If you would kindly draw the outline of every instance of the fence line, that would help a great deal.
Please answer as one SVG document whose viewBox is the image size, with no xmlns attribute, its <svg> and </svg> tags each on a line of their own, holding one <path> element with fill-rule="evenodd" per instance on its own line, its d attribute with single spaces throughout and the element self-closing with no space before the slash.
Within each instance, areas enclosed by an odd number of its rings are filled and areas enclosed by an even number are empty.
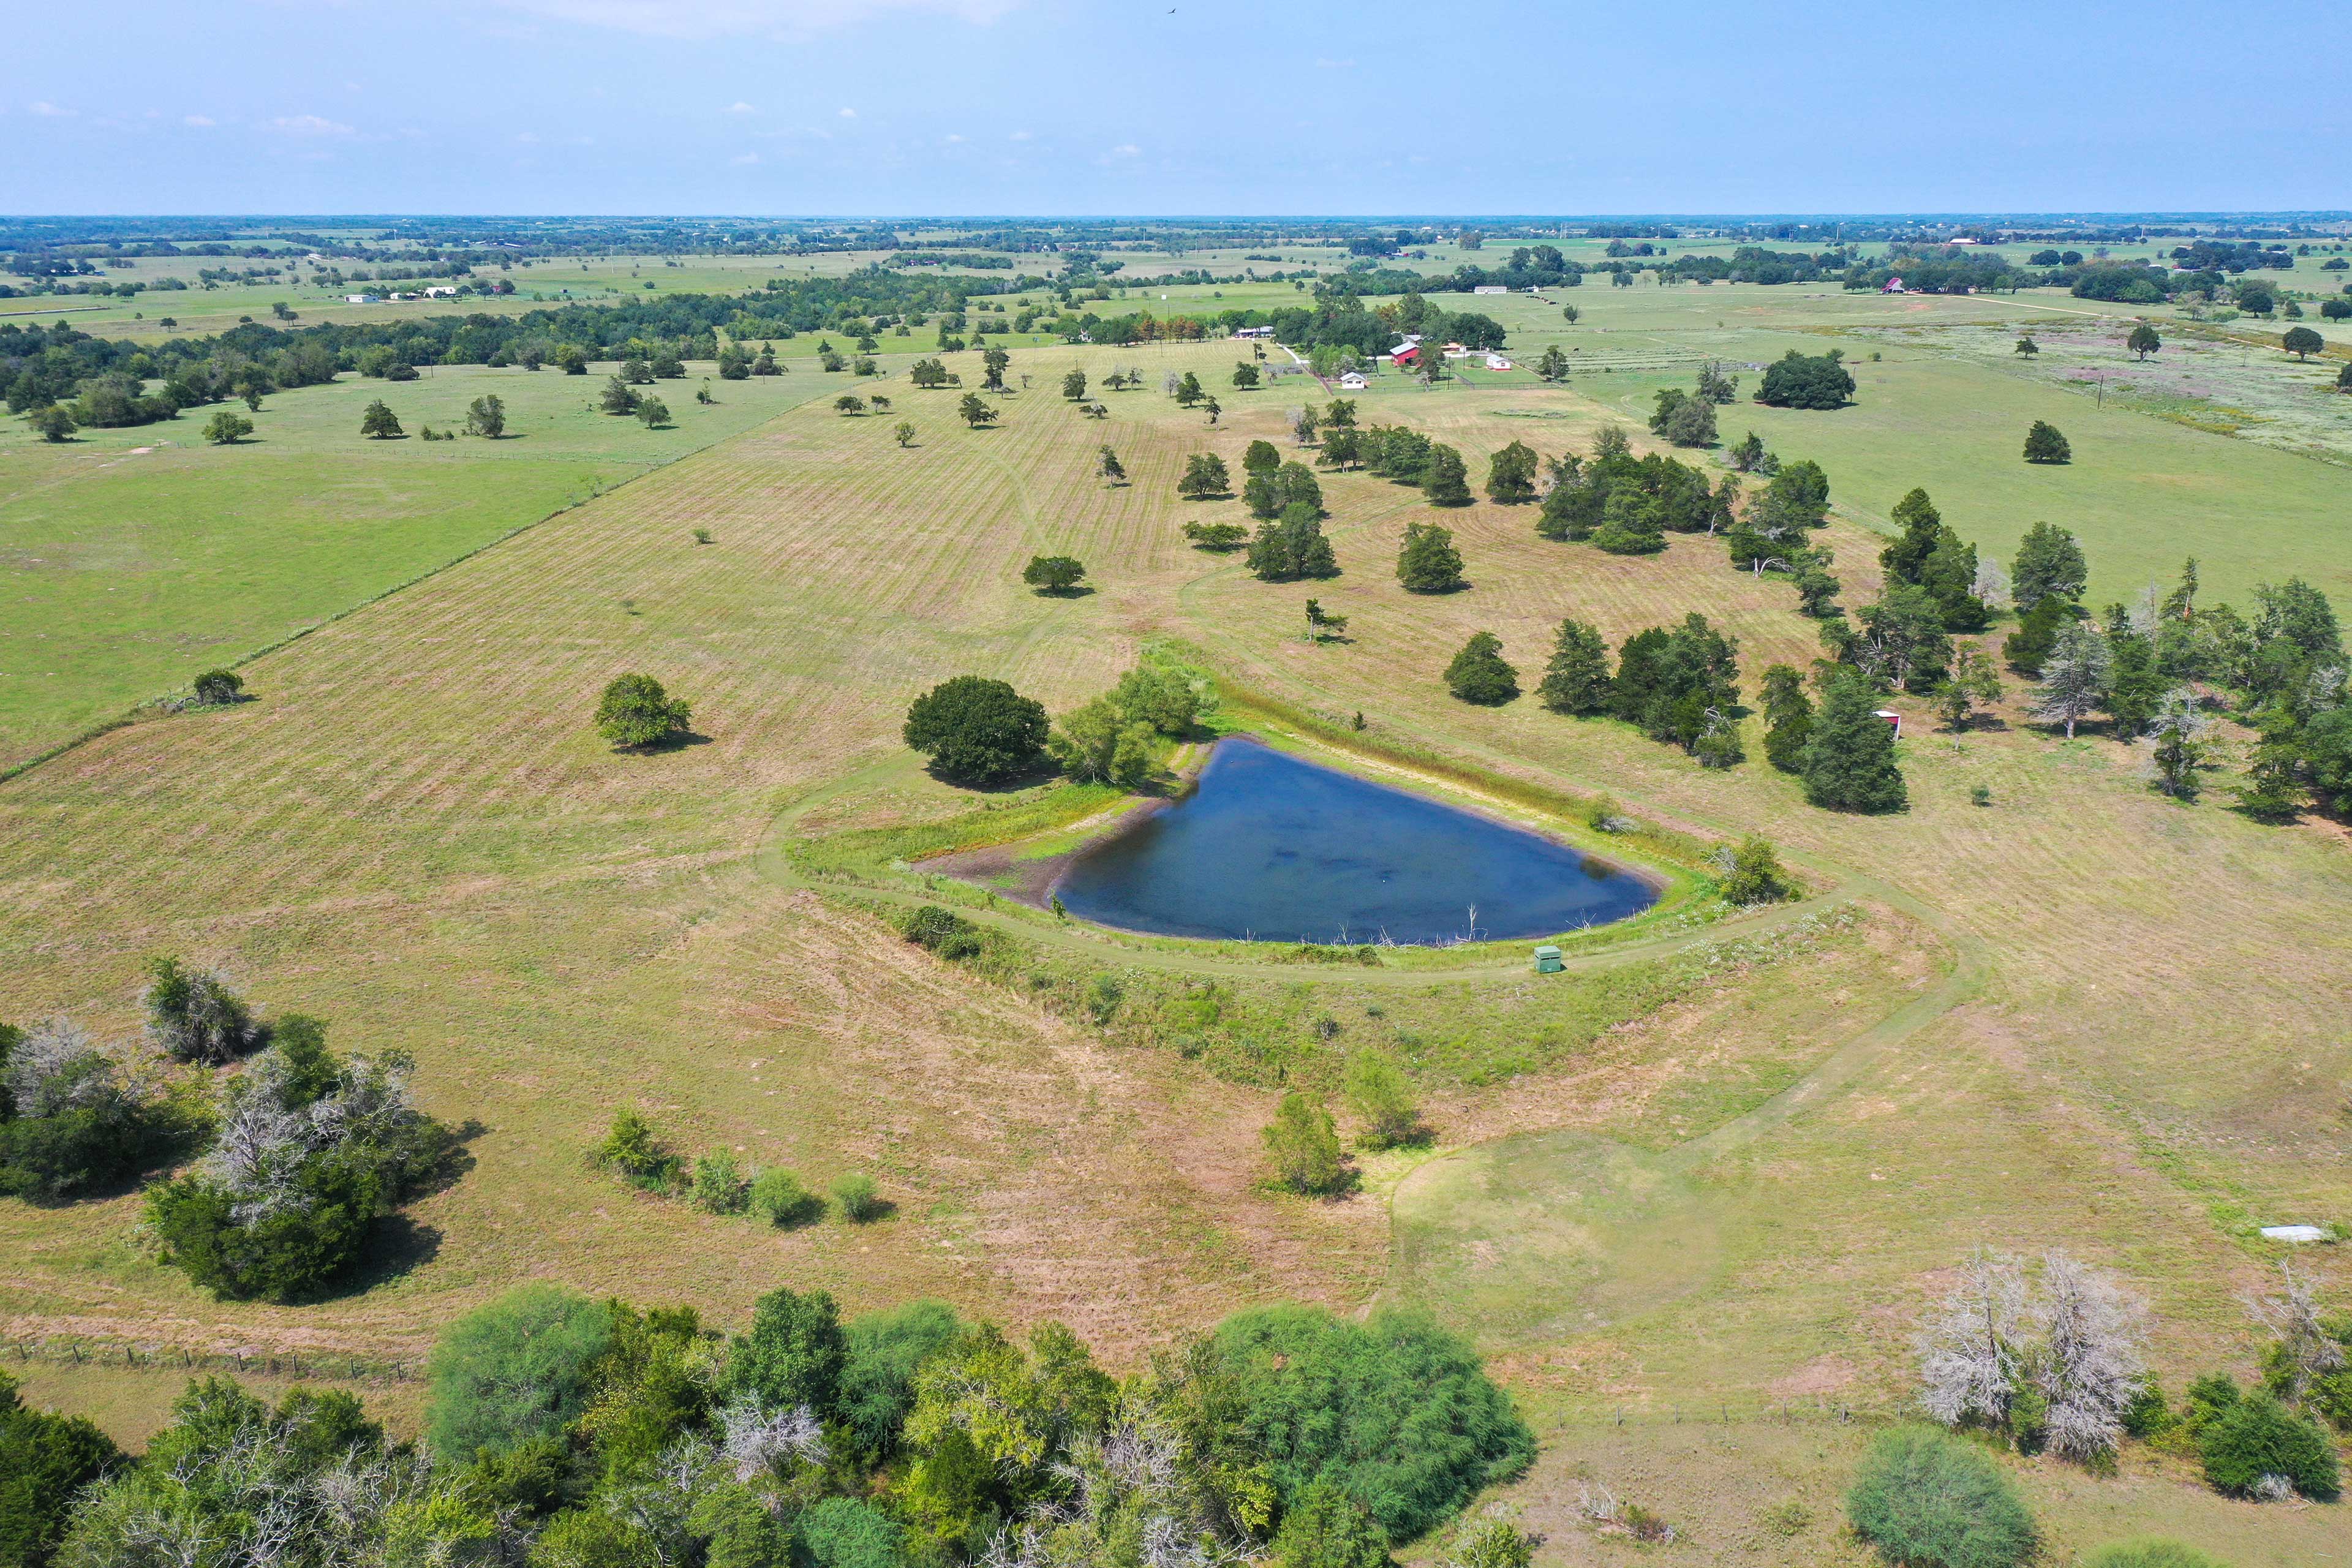
<svg viewBox="0 0 2352 1568">
<path fill-rule="evenodd" d="M 225 1371 L 384 1384 L 419 1381 L 424 1375 L 423 1361 L 368 1356 L 353 1352 L 286 1351 L 243 1347 L 214 1349 L 61 1335 L 24 1337 L 0 1336 L 0 1358 L 24 1364 L 36 1362 L 79 1365 L 116 1365 L 137 1370 L 184 1371 L 192 1375 L 203 1371 Z"/>
<path fill-rule="evenodd" d="M 1541 1429 L 1551 1431 L 1629 1426 L 1769 1425 L 1843 1426 L 1884 1422 L 1904 1414 L 1898 1405 L 1833 1400 L 1788 1401 L 1730 1398 L 1694 1400 L 1640 1405 L 1588 1406 L 1544 1414 L 1533 1421 Z"/>
<path fill-rule="evenodd" d="M 355 1352 L 306 1352 L 239 1347 L 211 1349 L 67 1335 L 0 1337 L 0 1358 L 22 1363 L 36 1362 L 194 1373 L 210 1370 L 389 1384 L 421 1381 L 425 1374 L 424 1360 L 370 1356 Z M 1846 1426 L 1883 1422 L 1904 1414 L 1897 1405 L 1821 1399 L 1801 1401 L 1729 1398 L 1574 1408 L 1544 1413 L 1533 1423 L 1548 1433 L 1633 1426 L 1768 1425 Z"/>
</svg>

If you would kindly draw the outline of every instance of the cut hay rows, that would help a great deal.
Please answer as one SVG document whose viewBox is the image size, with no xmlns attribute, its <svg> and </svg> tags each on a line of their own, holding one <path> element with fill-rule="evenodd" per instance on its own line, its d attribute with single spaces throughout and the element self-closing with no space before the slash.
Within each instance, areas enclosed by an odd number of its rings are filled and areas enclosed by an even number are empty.
<svg viewBox="0 0 2352 1568">
<path fill-rule="evenodd" d="M 514 1279 L 541 1276 L 731 1313 L 778 1282 L 826 1285 L 856 1305 L 928 1291 L 1029 1320 L 1057 1311 L 1125 1352 L 1251 1299 L 1365 1300 L 1383 1266 L 1379 1206 L 1274 1203 L 1254 1188 L 1264 1101 L 1148 1053 L 1120 1053 L 909 951 L 874 926 L 763 882 L 752 857 L 780 809 L 899 749 L 907 700 L 950 674 L 1002 675 L 1059 711 L 1103 689 L 1150 637 L 1180 637 L 1268 693 L 1528 777 L 1615 792 L 1634 810 L 1826 855 L 1922 900 L 1991 952 L 1990 989 L 1790 1133 L 1715 1171 L 1731 1284 L 1612 1326 L 1561 1387 L 1614 1383 L 1651 1398 L 1703 1375 L 1765 1384 L 1852 1331 L 1856 1301 L 1894 1321 L 1966 1240 L 2071 1241 L 2091 1255 L 2145 1262 L 2177 1336 L 2230 1334 L 2252 1260 L 2208 1213 L 2207 1173 L 2268 1215 L 2346 1214 L 2340 1126 L 2318 1113 L 2352 1072 L 2339 1020 L 2352 986 L 2340 846 L 2153 798 L 2112 742 L 2059 746 L 2020 722 L 1950 744 L 1905 700 L 1913 812 L 1868 821 L 1814 813 L 1759 760 L 1721 774 L 1611 724 L 1454 703 L 1439 677 L 1465 637 L 1494 629 L 1531 687 L 1563 615 L 1593 620 L 1612 641 L 1696 609 L 1738 637 L 1748 690 L 1763 662 L 1809 663 L 1819 645 L 1787 584 L 1732 572 L 1718 541 L 1677 537 L 1663 557 L 1620 559 L 1535 538 L 1533 507 L 1429 511 L 1412 491 L 1358 474 L 1325 479 L 1341 578 L 1272 586 L 1182 543 L 1185 520 L 1244 518 L 1239 501 L 1181 502 L 1172 489 L 1190 452 L 1239 454 L 1315 388 L 1230 393 L 1231 345 L 1034 353 L 997 429 L 962 429 L 952 393 L 886 385 L 891 414 L 851 419 L 811 405 L 583 507 L 257 663 L 247 705 L 114 733 L 0 789 L 0 1016 L 68 1010 L 118 1033 L 131 1027 L 141 963 L 157 952 L 226 964 L 265 1005 L 331 1017 L 339 1046 L 413 1048 L 434 1110 L 480 1123 L 474 1173 L 415 1214 L 440 1238 L 366 1291 L 300 1311 L 212 1303 L 121 1245 L 137 1201 L 0 1212 L 0 1246 L 26 1262 L 0 1285 L 0 1310 L 25 1322 L 92 1317 L 225 1339 L 405 1345 Z M 902 1205 L 889 1226 L 773 1235 L 635 1198 L 582 1171 L 580 1154 L 621 1105 L 642 1106 L 686 1148 L 732 1147 L 816 1179 L 870 1168 Z M 1384 384 L 1361 417 L 1421 425 L 1463 448 L 1476 482 L 1505 441 L 1584 451 L 1608 412 L 1580 393 L 1504 384 L 1424 394 Z M 624 670 L 650 672 L 692 702 L 700 743 L 654 756 L 614 756 L 586 728 L 598 689 Z M 1112 417 L 1088 421 L 1055 392 L 1068 363 L 1192 367 L 1228 405 L 1216 429 L 1150 390 L 1103 395 Z M 1398 536 L 1417 517 L 1456 530 L 1474 586 L 1455 596 L 1406 595 L 1392 577 Z M 1657 1049 L 1701 1063 L 1761 1040 L 1809 1060 L 1837 1026 L 1725 1013 L 1719 1034 Z M 1079 555 L 1095 593 L 1042 599 L 1018 583 L 1021 563 L 1045 552 Z M 1841 523 L 1830 530 L 1851 604 L 1874 592 L 1875 541 Z M 1310 594 L 1352 618 L 1352 643 L 1310 647 L 1297 637 Z M 887 803 L 901 813 L 951 810 L 971 797 L 919 779 Z M 1090 471 L 1099 445 L 1117 447 L 1134 482 L 1104 487 Z M 1814 1259 L 1815 1289 L 1774 1291 L 1795 1255 Z M 1891 1002 L 1867 988 L 1835 1002 L 1866 1023 Z M 1712 1339 L 1707 1308 L 1727 1300 L 1737 1321 Z"/>
</svg>

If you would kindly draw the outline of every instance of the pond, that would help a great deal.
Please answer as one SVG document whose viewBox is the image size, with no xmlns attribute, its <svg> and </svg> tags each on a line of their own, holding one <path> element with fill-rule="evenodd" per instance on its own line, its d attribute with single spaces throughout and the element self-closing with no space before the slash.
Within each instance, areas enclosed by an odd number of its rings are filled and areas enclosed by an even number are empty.
<svg viewBox="0 0 2352 1568">
<path fill-rule="evenodd" d="M 1291 756 L 1238 736 L 1218 742 L 1192 792 L 1076 857 L 1054 889 L 1070 913 L 1101 924 L 1150 933 L 1195 938 L 1417 945 L 1549 936 L 1626 918 L 1652 906 L 1658 890 L 1633 873 L 1530 832 Z"/>
</svg>

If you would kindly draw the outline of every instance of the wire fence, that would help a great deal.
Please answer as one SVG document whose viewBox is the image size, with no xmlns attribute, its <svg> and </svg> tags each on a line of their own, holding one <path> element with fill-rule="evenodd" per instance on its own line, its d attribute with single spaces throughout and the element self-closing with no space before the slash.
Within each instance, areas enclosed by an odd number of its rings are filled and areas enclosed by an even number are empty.
<svg viewBox="0 0 2352 1568">
<path fill-rule="evenodd" d="M 1622 1426 L 1846 1426 L 1884 1423 L 1907 1413 L 1897 1404 L 1820 1398 L 1790 1400 L 1731 1397 L 1547 1410 L 1532 1423 L 1540 1428 L 1560 1432 Z"/>
<path fill-rule="evenodd" d="M 197 1347 L 60 1334 L 41 1336 L 0 1336 L 0 1362 L 36 1363 L 195 1373 L 220 1372 L 389 1385 L 423 1381 L 426 1372 L 424 1359 L 248 1346 Z M 1731 1397 L 1545 1409 L 1531 1423 L 1545 1432 L 1592 1432 L 1615 1427 L 1782 1426 L 1836 1426 L 1881 1424 L 1910 1413 L 1895 1403 L 1816 1398 L 1783 1399 Z"/>
<path fill-rule="evenodd" d="M 424 1361 L 363 1355 L 359 1353 L 243 1346 L 202 1348 L 73 1335 L 0 1336 L 0 1362 L 118 1367 L 146 1371 L 181 1372 L 194 1375 L 210 1371 L 383 1384 L 415 1382 L 425 1377 Z"/>
</svg>

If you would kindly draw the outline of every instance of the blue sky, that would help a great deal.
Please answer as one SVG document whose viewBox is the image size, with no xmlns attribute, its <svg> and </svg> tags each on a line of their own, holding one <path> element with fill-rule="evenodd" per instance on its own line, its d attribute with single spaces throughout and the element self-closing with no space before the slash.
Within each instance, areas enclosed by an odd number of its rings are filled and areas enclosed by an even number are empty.
<svg viewBox="0 0 2352 1568">
<path fill-rule="evenodd" d="M 0 209 L 14 213 L 378 212 L 866 214 L 1487 214 L 2284 209 L 2352 206 L 2352 95 L 2331 63 L 2342 5 L 2284 0 L 2247 13 L 2161 4 L 1962 5 L 1512 4 L 1486 0 L 1327 4 L 1037 0 L 212 0 L 32 7 L 15 26 L 0 113 Z"/>
</svg>

